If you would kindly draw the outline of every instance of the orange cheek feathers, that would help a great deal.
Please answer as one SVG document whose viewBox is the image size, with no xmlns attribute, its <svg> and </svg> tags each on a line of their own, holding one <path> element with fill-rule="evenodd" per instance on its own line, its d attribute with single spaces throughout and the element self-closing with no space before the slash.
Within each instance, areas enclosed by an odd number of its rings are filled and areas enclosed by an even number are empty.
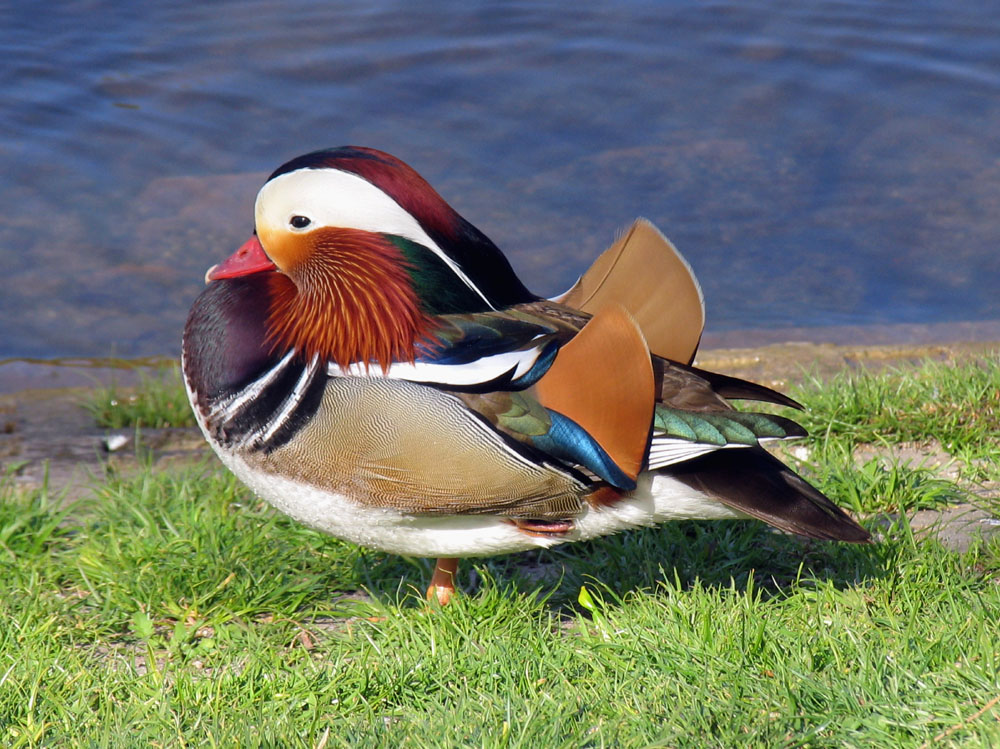
<svg viewBox="0 0 1000 749">
<path fill-rule="evenodd" d="M 287 275 L 276 275 L 272 280 L 272 304 L 269 318 L 273 341 L 276 346 L 292 346 L 309 357 L 316 354 L 343 367 L 356 362 L 375 363 L 386 369 L 393 361 L 411 361 L 415 355 L 415 343 L 427 335 L 431 327 L 429 318 L 423 313 L 403 259 L 396 247 L 378 234 L 355 229 L 322 229 L 301 236 L 292 235 L 280 247 L 279 265 L 287 269 Z"/>
</svg>

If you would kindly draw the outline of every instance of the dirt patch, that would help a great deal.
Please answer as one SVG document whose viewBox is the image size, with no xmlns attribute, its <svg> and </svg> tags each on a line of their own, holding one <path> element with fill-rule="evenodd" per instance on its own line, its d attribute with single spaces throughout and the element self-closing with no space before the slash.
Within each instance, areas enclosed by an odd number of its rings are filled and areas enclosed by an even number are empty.
<svg viewBox="0 0 1000 749">
<path fill-rule="evenodd" d="M 729 348 L 700 351 L 695 361 L 695 366 L 751 380 L 777 389 L 785 389 L 811 375 L 826 379 L 844 370 L 863 370 L 875 372 L 888 368 L 920 363 L 927 360 L 954 362 L 1000 355 L 1000 341 L 960 342 L 941 344 L 858 346 L 809 343 L 800 342 L 775 344 L 754 348 Z"/>
<path fill-rule="evenodd" d="M 212 453 L 196 428 L 145 429 L 108 430 L 98 427 L 83 406 L 88 394 L 87 389 L 28 390 L 0 396 L 0 473 L 10 473 L 18 486 L 37 488 L 46 484 L 53 493 L 72 500 L 89 494 L 91 485 L 112 471 L 126 474 L 148 464 L 165 469 L 173 466 L 194 464 L 208 457 Z"/>
<path fill-rule="evenodd" d="M 939 510 L 922 510 L 913 514 L 910 519 L 910 525 L 917 536 L 933 536 L 946 547 L 959 552 L 965 552 L 975 540 L 980 539 L 984 541 L 1000 536 L 1000 520 L 984 509 L 968 503 L 964 503 Z"/>
</svg>

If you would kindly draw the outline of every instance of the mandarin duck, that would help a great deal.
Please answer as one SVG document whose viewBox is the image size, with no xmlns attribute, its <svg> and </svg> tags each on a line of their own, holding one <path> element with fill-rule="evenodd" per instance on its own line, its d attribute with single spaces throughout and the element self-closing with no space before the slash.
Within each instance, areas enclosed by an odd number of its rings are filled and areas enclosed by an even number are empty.
<svg viewBox="0 0 1000 749">
<path fill-rule="evenodd" d="M 829 499 L 761 447 L 761 443 L 804 436 L 804 428 L 783 416 L 734 410 L 729 399 L 746 399 L 802 408 L 773 389 L 691 366 L 705 320 L 701 291 L 686 261 L 652 225 L 640 219 L 564 296 L 549 300 L 530 293 L 496 245 L 449 206 L 415 170 L 389 154 L 363 147 L 342 147 L 299 156 L 273 171 L 256 198 L 254 235 L 227 260 L 212 267 L 186 321 L 182 354 L 184 379 L 197 422 L 221 461 L 259 496 L 300 522 L 353 543 L 403 555 L 438 558 L 427 597 L 446 603 L 453 593 L 458 558 L 500 554 L 578 541 L 681 518 L 757 518 L 779 529 L 815 538 L 865 542 L 870 535 Z"/>
</svg>

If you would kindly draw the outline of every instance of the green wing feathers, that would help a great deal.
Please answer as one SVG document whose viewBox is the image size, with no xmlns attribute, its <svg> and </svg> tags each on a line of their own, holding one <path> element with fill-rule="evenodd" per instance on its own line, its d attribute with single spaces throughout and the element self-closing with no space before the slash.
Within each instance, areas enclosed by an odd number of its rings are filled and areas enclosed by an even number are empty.
<svg viewBox="0 0 1000 749">
<path fill-rule="evenodd" d="M 754 446 L 762 439 L 785 439 L 807 436 L 804 428 L 787 418 L 760 413 L 732 411 L 712 412 L 693 412 L 657 405 L 654 413 L 653 430 L 655 436 L 663 436 L 720 446 L 735 444 Z"/>
</svg>

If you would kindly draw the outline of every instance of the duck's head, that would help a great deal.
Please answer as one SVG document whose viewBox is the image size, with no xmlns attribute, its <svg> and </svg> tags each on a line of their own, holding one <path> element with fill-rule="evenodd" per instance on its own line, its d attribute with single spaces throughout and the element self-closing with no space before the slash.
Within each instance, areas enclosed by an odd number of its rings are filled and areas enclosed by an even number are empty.
<svg viewBox="0 0 1000 749">
<path fill-rule="evenodd" d="M 362 147 L 343 147 L 310 153 L 287 162 L 272 173 L 258 194 L 255 206 L 255 234 L 229 258 L 210 269 L 205 278 L 210 281 L 267 273 L 270 293 L 269 330 L 275 347 L 294 347 L 305 355 L 319 354 L 344 366 L 353 362 L 376 362 L 386 367 L 391 361 L 413 359 L 415 344 L 432 333 L 432 315 L 497 309 L 536 299 L 521 283 L 498 247 L 450 207 L 416 171 L 389 154 Z"/>
</svg>

